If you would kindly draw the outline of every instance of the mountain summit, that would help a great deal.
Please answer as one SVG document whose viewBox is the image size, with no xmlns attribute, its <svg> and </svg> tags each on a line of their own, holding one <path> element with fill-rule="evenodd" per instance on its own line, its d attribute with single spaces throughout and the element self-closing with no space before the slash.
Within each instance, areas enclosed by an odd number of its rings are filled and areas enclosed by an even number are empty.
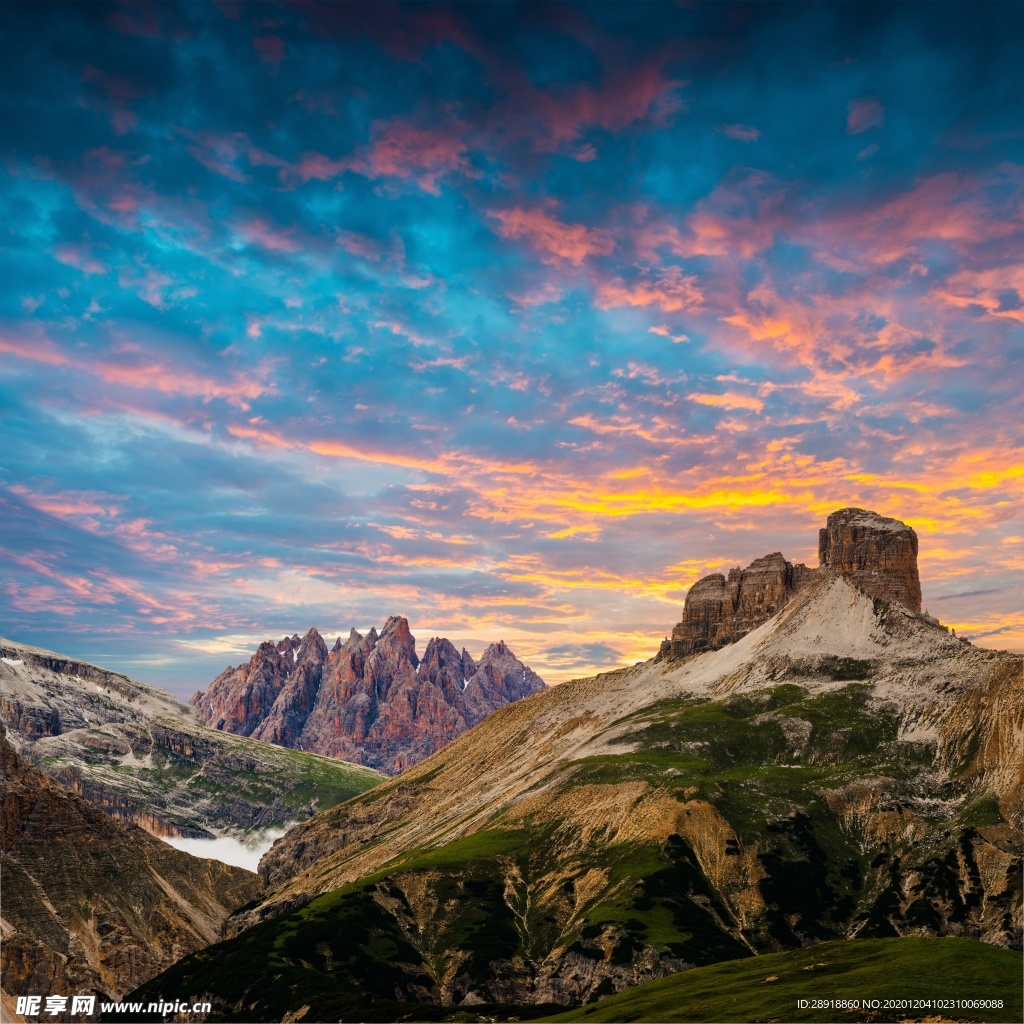
<svg viewBox="0 0 1024 1024">
<path fill-rule="evenodd" d="M 202 719 L 213 728 L 359 763 L 395 775 L 424 759 L 504 705 L 545 689 L 542 679 L 518 659 L 503 641 L 489 645 L 477 663 L 464 648 L 461 653 L 445 638 L 431 638 L 422 661 L 417 657 L 415 641 L 405 617 L 392 615 L 378 633 L 373 627 L 364 637 L 353 628 L 344 644 L 340 638 L 330 651 L 314 627 L 301 640 L 297 634 L 278 642 L 263 642 L 248 663 L 226 669 L 204 692 L 195 693 L 190 702 Z"/>
<path fill-rule="evenodd" d="M 686 597 L 683 616 L 661 648 L 660 657 L 674 659 L 716 649 L 736 641 L 783 609 L 795 596 L 825 576 L 839 574 L 870 597 L 897 602 L 914 612 L 921 613 L 921 591 L 917 565 L 918 541 L 915 531 L 904 523 L 861 508 L 847 508 L 832 513 L 819 533 L 819 568 L 811 569 L 801 563 L 791 564 L 779 551 L 757 559 L 744 569 L 732 568 L 728 576 L 713 574 L 696 581 Z"/>
</svg>

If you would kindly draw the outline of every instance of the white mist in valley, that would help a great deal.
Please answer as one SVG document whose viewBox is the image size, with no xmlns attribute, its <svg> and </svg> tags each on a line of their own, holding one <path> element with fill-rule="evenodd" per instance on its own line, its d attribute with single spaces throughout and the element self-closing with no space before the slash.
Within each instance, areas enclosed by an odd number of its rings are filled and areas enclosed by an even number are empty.
<svg viewBox="0 0 1024 1024">
<path fill-rule="evenodd" d="M 276 840 L 283 836 L 291 824 L 284 828 L 278 827 L 262 830 L 247 837 L 244 841 L 230 836 L 223 836 L 212 838 L 160 837 L 171 846 L 197 857 L 217 860 L 227 864 L 240 867 L 255 872 L 262 857 L 270 848 Z"/>
</svg>

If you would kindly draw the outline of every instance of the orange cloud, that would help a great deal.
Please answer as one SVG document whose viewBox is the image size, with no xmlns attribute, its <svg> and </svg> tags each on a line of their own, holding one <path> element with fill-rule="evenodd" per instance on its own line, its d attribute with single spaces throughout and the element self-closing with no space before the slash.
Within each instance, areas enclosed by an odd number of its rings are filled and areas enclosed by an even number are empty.
<svg viewBox="0 0 1024 1024">
<path fill-rule="evenodd" d="M 671 267 L 649 280 L 644 279 L 628 285 L 620 277 L 598 282 L 594 301 L 598 307 L 605 310 L 617 307 L 642 307 L 653 306 L 665 312 L 698 311 L 703 307 L 704 297 L 694 275 L 686 275 L 677 267 Z"/>
<path fill-rule="evenodd" d="M 764 407 L 763 401 L 757 397 L 733 392 L 728 392 L 721 394 L 712 394 L 693 392 L 687 396 L 690 400 L 700 404 L 732 410 L 751 410 L 757 412 L 762 412 Z"/>
<path fill-rule="evenodd" d="M 510 209 L 490 211 L 488 215 L 498 222 L 497 232 L 502 238 L 524 239 L 540 254 L 543 261 L 549 263 L 565 260 L 577 266 L 593 256 L 610 254 L 614 249 L 614 241 L 607 231 L 587 227 L 583 225 L 563 223 L 543 208 L 526 209 L 521 207 L 514 207 Z"/>
</svg>

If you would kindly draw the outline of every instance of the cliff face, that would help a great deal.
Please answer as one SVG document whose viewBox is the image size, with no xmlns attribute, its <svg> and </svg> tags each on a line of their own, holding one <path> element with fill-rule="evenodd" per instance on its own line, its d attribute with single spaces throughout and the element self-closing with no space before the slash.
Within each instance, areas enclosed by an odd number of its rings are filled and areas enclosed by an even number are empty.
<svg viewBox="0 0 1024 1024">
<path fill-rule="evenodd" d="M 716 649 L 739 639 L 782 609 L 796 593 L 814 578 L 814 571 L 801 564 L 793 564 L 785 560 L 781 553 L 777 552 L 755 560 L 746 569 L 733 568 L 727 577 L 717 573 L 701 579 L 692 587 L 686 599 L 682 621 L 673 630 L 671 639 L 663 648 L 664 653 L 675 658 Z"/>
<path fill-rule="evenodd" d="M 757 559 L 744 569 L 732 568 L 727 577 L 716 573 L 697 581 L 687 595 L 682 619 L 661 647 L 661 657 L 678 658 L 713 650 L 735 642 L 782 610 L 798 594 L 823 574 L 836 573 L 870 596 L 903 605 L 916 613 L 921 613 L 921 591 L 917 566 L 918 541 L 915 532 L 902 522 L 863 509 L 849 508 L 832 513 L 819 534 L 819 569 L 788 562 L 779 552 Z"/>
<path fill-rule="evenodd" d="M 247 664 L 227 669 L 208 688 L 192 697 L 191 705 L 211 727 L 370 766 L 390 774 L 400 773 L 446 745 L 502 706 L 545 689 L 543 681 L 514 655 L 504 642 L 489 645 L 478 662 L 443 638 L 431 638 L 421 662 L 406 618 L 393 615 L 378 634 L 374 628 L 364 637 L 353 629 L 344 644 L 340 639 L 329 652 L 318 631 L 262 644 Z"/>
<path fill-rule="evenodd" d="M 196 858 L 171 847 L 133 825 L 111 818 L 19 757 L 0 726 L 3 792 L 0 808 L 0 851 L 2 855 L 4 938 L 0 962 L 3 990 L 11 995 L 28 994 L 72 995 L 98 991 L 116 999 L 188 954 L 217 941 L 221 924 L 230 912 L 257 894 L 257 878 L 253 873 L 215 861 Z"/>
<path fill-rule="evenodd" d="M 870 596 L 899 603 L 920 614 L 922 597 L 917 563 L 918 539 L 914 530 L 900 521 L 858 508 L 848 508 L 829 514 L 826 525 L 819 533 L 819 559 L 822 566 L 842 575 Z"/>
</svg>

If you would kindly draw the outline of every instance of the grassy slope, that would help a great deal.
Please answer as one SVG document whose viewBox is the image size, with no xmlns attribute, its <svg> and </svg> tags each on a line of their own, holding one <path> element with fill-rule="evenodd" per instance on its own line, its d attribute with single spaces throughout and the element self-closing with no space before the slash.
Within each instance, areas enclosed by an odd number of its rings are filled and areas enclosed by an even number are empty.
<svg viewBox="0 0 1024 1024">
<path fill-rule="evenodd" d="M 312 806 L 322 811 L 373 788 L 386 778 L 380 773 L 362 766 L 172 720 L 156 719 L 154 725 L 168 727 L 179 740 L 193 741 L 196 749 L 189 754 L 151 744 L 145 729 L 134 726 L 89 730 L 93 744 L 83 743 L 74 757 L 58 756 L 43 757 L 41 767 L 57 776 L 65 764 L 114 793 L 125 792 L 141 807 L 184 829 L 196 824 L 215 828 L 236 825 L 238 800 L 252 807 L 282 806 L 278 817 L 289 820 L 306 818 Z M 126 760 L 123 754 L 110 747 L 107 735 L 112 730 L 132 744 L 136 758 Z"/>
<path fill-rule="evenodd" d="M 582 1008 L 544 1019 L 554 1021 L 618 1022 L 648 1021 L 683 1022 L 813 1021 L 817 1022 L 938 1018 L 960 1021 L 1014 1022 L 1022 1020 L 1022 954 L 963 938 L 904 938 L 825 943 L 804 949 L 712 965 L 647 983 Z M 999 999 L 1003 1009 L 926 1007 L 868 1011 L 862 1008 L 848 1011 L 816 1007 L 799 1008 L 798 999 L 863 1000 Z"/>
<path fill-rule="evenodd" d="M 489 828 L 440 847 L 412 850 L 373 874 L 185 960 L 147 986 L 148 992 L 214 992 L 225 1001 L 224 1019 L 274 1020 L 307 1004 L 323 1019 L 357 1015 L 367 1020 L 407 1015 L 417 1000 L 437 998 L 437 984 L 459 951 L 466 955 L 458 969 L 477 991 L 486 991 L 493 961 L 540 960 L 556 949 L 628 971 L 646 947 L 698 968 L 757 953 L 844 937 L 855 924 L 862 939 L 893 937 L 895 894 L 911 887 L 922 894 L 899 928 L 926 927 L 934 921 L 963 919 L 971 908 L 961 903 L 953 868 L 975 828 L 1001 816 L 990 805 L 969 805 L 951 822 L 935 813 L 925 840 L 881 849 L 844 830 L 820 792 L 860 779 L 884 777 L 893 802 L 912 799 L 918 781 L 928 777 L 934 750 L 897 740 L 895 718 L 887 708 L 871 705 L 867 686 L 844 679 L 842 688 L 814 697 L 795 684 L 725 701 L 667 700 L 636 715 L 624 751 L 557 766 L 555 789 L 570 794 L 582 785 L 645 781 L 680 800 L 707 800 L 723 814 L 744 845 L 753 844 L 764 874 L 757 886 L 769 909 L 740 940 L 725 924 L 732 920 L 685 838 L 670 836 L 668 843 L 573 841 L 561 821 L 499 818 Z M 603 888 L 579 904 L 577 882 L 592 870 L 608 873 Z M 804 723 L 805 738 L 795 747 L 785 734 L 795 720 Z M 510 906 L 507 884 L 510 863 L 522 881 Z M 764 961 L 750 959 L 756 973 Z"/>
</svg>

